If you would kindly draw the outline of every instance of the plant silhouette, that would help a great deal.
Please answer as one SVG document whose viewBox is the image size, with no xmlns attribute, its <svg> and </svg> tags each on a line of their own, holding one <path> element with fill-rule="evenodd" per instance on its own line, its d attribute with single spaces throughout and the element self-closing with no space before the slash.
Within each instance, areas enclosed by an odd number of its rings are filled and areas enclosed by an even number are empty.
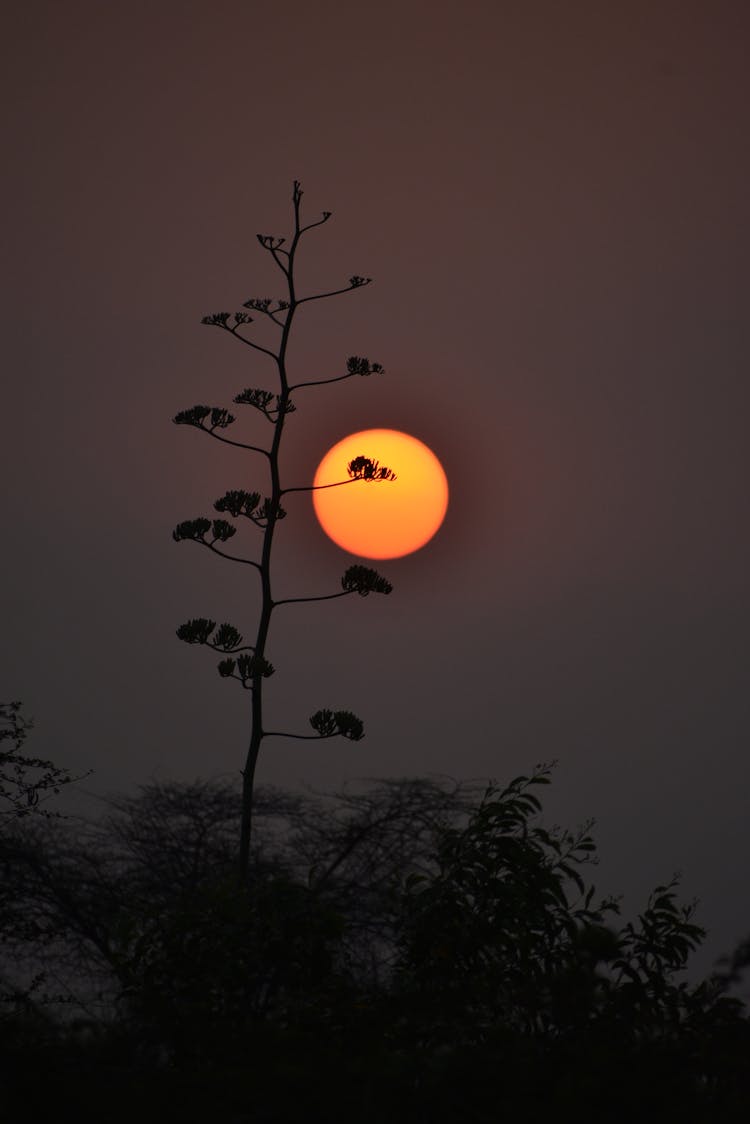
<svg viewBox="0 0 750 1124">
<path fill-rule="evenodd" d="M 635 919 L 622 922 L 618 899 L 599 896 L 589 877 L 597 854 L 590 825 L 571 831 L 543 826 L 539 797 L 551 774 L 545 765 L 528 775 L 488 788 L 420 779 L 393 779 L 320 797 L 258 789 L 252 898 L 236 883 L 234 849 L 242 797 L 233 787 L 213 782 L 145 785 L 137 795 L 110 798 L 106 815 L 93 821 L 18 819 L 4 849 L 4 876 L 26 928 L 6 935 L 5 963 L 47 974 L 74 995 L 66 1018 L 37 1030 L 26 1017 L 24 1037 L 0 1051 L 0 1078 L 8 1105 L 17 1094 L 29 1120 L 50 1118 L 51 1098 L 63 1098 L 90 1119 L 107 1096 L 108 1120 L 153 1119 L 316 1122 L 492 1122 L 510 1115 L 523 1120 L 588 1118 L 620 1124 L 641 1120 L 726 1122 L 744 1119 L 749 1091 L 750 1020 L 717 973 L 698 983 L 684 978 L 688 956 L 705 934 L 671 880 L 657 886 Z M 33 1080 L 43 1065 L 49 1081 Z"/>
<path fill-rule="evenodd" d="M 22 705 L 18 700 L 8 703 L 0 703 L 0 834 L 4 826 L 17 818 L 36 812 L 44 816 L 59 815 L 43 806 L 49 798 L 60 793 L 62 788 L 82 778 L 72 776 L 69 770 L 46 759 L 28 756 L 22 751 L 28 734 L 33 725 L 31 720 L 24 717 Z"/>
<path fill-rule="evenodd" d="M 294 319 L 301 305 L 357 290 L 369 285 L 372 279 L 354 274 L 343 287 L 302 296 L 297 293 L 295 269 L 301 239 L 309 231 L 328 222 L 332 213 L 327 211 L 316 221 L 302 225 L 300 207 L 303 192 L 298 181 L 293 182 L 293 233 L 287 250 L 285 238 L 260 233 L 256 238 L 283 275 L 286 293 L 282 299 L 250 297 L 236 313 L 218 312 L 202 320 L 274 363 L 277 380 L 276 390 L 248 386 L 233 397 L 235 405 L 250 407 L 272 427 L 268 445 L 232 440 L 225 433 L 237 418 L 222 406 L 195 405 L 174 415 L 175 424 L 190 426 L 217 440 L 265 458 L 270 487 L 265 497 L 260 491 L 229 490 L 213 504 L 217 512 L 251 524 L 262 534 L 259 558 L 246 558 L 227 551 L 224 545 L 238 532 L 235 524 L 224 518 L 199 518 L 181 521 L 173 531 L 174 540 L 195 542 L 226 560 L 255 569 L 260 586 L 260 609 L 253 644 L 244 644 L 242 633 L 232 624 L 194 617 L 176 629 L 178 637 L 186 643 L 204 645 L 223 655 L 217 666 L 220 677 L 237 680 L 250 694 L 251 723 L 249 743 L 242 773 L 243 787 L 239 855 L 239 879 L 246 884 L 249 872 L 254 781 L 260 745 L 266 737 L 282 736 L 320 740 L 339 736 L 356 742 L 364 736 L 363 722 L 348 710 L 320 709 L 309 718 L 313 734 L 270 730 L 264 725 L 263 682 L 276 671 L 268 656 L 271 621 L 275 609 L 286 604 L 328 600 L 353 594 L 390 593 L 392 586 L 374 570 L 362 565 L 350 566 L 342 577 L 340 591 L 323 595 L 274 598 L 272 590 L 272 554 L 276 524 L 287 515 L 281 501 L 290 493 L 316 490 L 313 485 L 282 486 L 279 456 L 287 418 L 297 409 L 292 392 L 349 379 L 383 373 L 383 366 L 359 355 L 348 358 L 344 375 L 291 383 L 287 357 Z M 347 465 L 347 478 L 324 487 L 382 485 L 395 479 L 394 471 L 363 452 Z M 269 322 L 277 336 L 277 347 L 267 347 L 246 334 L 254 319 L 251 312 Z"/>
</svg>

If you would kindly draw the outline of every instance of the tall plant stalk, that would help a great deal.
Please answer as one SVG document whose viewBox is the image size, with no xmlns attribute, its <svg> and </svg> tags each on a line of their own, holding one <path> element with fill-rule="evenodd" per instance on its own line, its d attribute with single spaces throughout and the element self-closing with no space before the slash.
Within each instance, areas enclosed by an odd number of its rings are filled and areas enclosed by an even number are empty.
<svg viewBox="0 0 750 1124">
<path fill-rule="evenodd" d="M 242 305 L 273 323 L 279 334 L 277 350 L 262 345 L 244 333 L 254 319 L 247 311 L 215 313 L 202 319 L 273 361 L 278 379 L 276 391 L 248 387 L 234 397 L 234 403 L 254 408 L 273 428 L 269 447 L 229 439 L 224 432 L 237 420 L 226 408 L 197 405 L 174 416 L 174 423 L 192 426 L 220 441 L 266 458 L 271 492 L 262 500 L 260 492 L 229 491 L 214 503 L 215 510 L 253 523 L 263 536 L 259 560 L 238 557 L 221 548 L 238 530 L 229 520 L 200 518 L 179 523 L 172 534 L 176 541 L 195 541 L 223 558 L 256 569 L 260 584 L 261 602 L 254 644 L 243 644 L 242 634 L 228 622 L 220 625 L 206 618 L 194 618 L 179 627 L 176 635 L 185 642 L 202 644 L 222 654 L 217 668 L 222 678 L 236 678 L 251 696 L 250 736 L 242 776 L 242 812 L 239 848 L 239 873 L 242 884 L 248 883 L 251 850 L 253 795 L 257 762 L 263 739 L 272 736 L 317 739 L 339 736 L 358 741 L 364 734 L 363 722 L 349 711 L 318 710 L 310 719 L 313 735 L 267 730 L 264 725 L 263 695 L 264 681 L 275 671 L 267 655 L 273 611 L 283 604 L 333 599 L 354 594 L 391 593 L 392 586 L 375 571 L 362 565 L 349 566 L 342 579 L 340 592 L 274 600 L 272 588 L 272 554 L 276 524 L 286 515 L 281 503 L 287 493 L 314 490 L 313 484 L 283 488 L 278 461 L 287 418 L 296 408 L 290 394 L 303 388 L 324 385 L 354 377 L 382 373 L 384 367 L 359 356 L 348 357 L 345 374 L 290 384 L 286 355 L 297 309 L 305 303 L 334 297 L 369 285 L 372 279 L 354 275 L 344 287 L 299 297 L 295 283 L 296 257 L 303 234 L 328 222 L 332 213 L 324 211 L 318 220 L 302 226 L 300 212 L 302 189 L 295 180 L 292 197 L 294 228 L 288 250 L 285 238 L 258 234 L 258 241 L 284 276 L 287 294 L 283 299 L 251 298 Z M 347 464 L 347 478 L 325 487 L 382 483 L 394 480 L 396 474 L 363 453 Z"/>
</svg>

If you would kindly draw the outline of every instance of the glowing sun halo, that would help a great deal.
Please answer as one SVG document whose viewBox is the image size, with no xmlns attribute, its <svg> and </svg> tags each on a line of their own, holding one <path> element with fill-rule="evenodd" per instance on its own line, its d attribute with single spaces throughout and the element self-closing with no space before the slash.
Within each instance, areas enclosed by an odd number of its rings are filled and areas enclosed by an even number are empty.
<svg viewBox="0 0 750 1124">
<path fill-rule="evenodd" d="M 315 488 L 348 480 L 347 465 L 358 456 L 368 457 L 393 470 L 397 479 L 390 481 L 356 481 L 312 491 L 314 509 L 322 528 L 335 543 L 351 554 L 376 559 L 400 557 L 418 550 L 432 538 L 444 520 L 448 502 L 448 486 L 445 473 L 438 459 L 426 445 L 407 434 L 389 429 L 370 429 L 351 434 L 333 446 L 319 464 L 314 480 Z"/>
</svg>

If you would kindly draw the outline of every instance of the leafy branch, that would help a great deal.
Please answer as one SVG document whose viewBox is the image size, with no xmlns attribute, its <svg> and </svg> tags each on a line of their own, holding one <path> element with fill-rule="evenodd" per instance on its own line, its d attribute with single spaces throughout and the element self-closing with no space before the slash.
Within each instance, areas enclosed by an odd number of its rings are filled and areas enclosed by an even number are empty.
<svg viewBox="0 0 750 1124">
<path fill-rule="evenodd" d="M 318 740 L 341 736 L 349 740 L 358 741 L 364 737 L 364 727 L 362 721 L 350 711 L 342 710 L 332 711 L 328 709 L 316 711 L 309 719 L 310 725 L 317 732 L 313 735 L 298 734 L 276 731 L 266 731 L 264 736 L 282 736 L 302 740 Z"/>
<path fill-rule="evenodd" d="M 302 387 L 324 385 L 342 381 L 357 376 L 367 376 L 384 373 L 384 367 L 380 364 L 375 362 L 371 364 L 366 357 L 350 356 L 347 361 L 347 373 L 343 375 L 326 379 L 305 381 L 291 386 L 289 390 L 294 390 Z"/>
<path fill-rule="evenodd" d="M 361 596 L 366 596 L 373 592 L 387 595 L 391 593 L 393 588 L 390 582 L 381 576 L 373 569 L 360 565 L 353 565 L 347 569 L 341 580 L 342 591 L 326 595 L 288 598 L 274 601 L 274 606 L 285 604 L 329 600 L 347 596 L 353 593 L 357 593 Z"/>
</svg>

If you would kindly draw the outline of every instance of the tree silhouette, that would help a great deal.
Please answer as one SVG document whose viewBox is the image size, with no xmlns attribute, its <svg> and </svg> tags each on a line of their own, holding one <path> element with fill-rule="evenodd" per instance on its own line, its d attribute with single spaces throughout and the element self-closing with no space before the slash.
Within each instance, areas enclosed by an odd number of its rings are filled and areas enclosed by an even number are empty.
<svg viewBox="0 0 750 1124">
<path fill-rule="evenodd" d="M 49 810 L 47 803 L 65 787 L 81 779 L 49 759 L 30 756 L 25 752 L 25 742 L 34 723 L 24 716 L 20 701 L 0 704 L 0 948 L 35 948 L 40 940 L 48 942 L 57 936 L 54 928 L 29 915 L 16 879 L 17 833 L 19 825 L 63 819 L 62 812 Z M 0 997 L 11 1004 L 13 1010 L 33 1011 L 36 1020 L 44 1024 L 46 1016 L 42 1009 L 46 997 L 40 990 L 45 982 L 44 972 L 39 971 L 38 958 L 32 953 L 33 970 L 11 980 L 6 974 L 6 966 L 0 958 Z"/>
<path fill-rule="evenodd" d="M 283 275 L 287 294 L 281 299 L 251 297 L 243 303 L 243 312 L 218 312 L 202 320 L 275 363 L 277 379 L 276 390 L 249 387 L 234 396 L 234 404 L 250 407 L 272 426 L 269 445 L 231 440 L 225 433 L 237 418 L 225 408 L 197 405 L 175 414 L 174 423 L 193 427 L 217 440 L 265 458 L 270 482 L 269 494 L 263 497 L 260 491 L 230 490 L 213 504 L 217 512 L 251 524 L 262 534 L 259 560 L 230 553 L 223 546 L 237 533 L 236 525 L 223 518 L 196 518 L 179 523 L 172 534 L 176 541 L 193 541 L 223 558 L 255 569 L 260 584 L 261 602 L 254 643 L 244 645 L 242 633 L 233 625 L 202 618 L 191 619 L 177 629 L 178 638 L 188 643 L 204 645 L 223 655 L 217 666 L 220 677 L 237 680 L 251 695 L 251 732 L 244 766 L 239 858 L 240 880 L 246 883 L 249 869 L 254 781 L 257 759 L 263 739 L 272 736 L 319 739 L 339 736 L 356 741 L 364 736 L 363 722 L 348 710 L 319 709 L 310 719 L 313 735 L 269 730 L 264 726 L 263 683 L 275 670 L 267 655 L 273 611 L 281 605 L 332 599 L 356 594 L 391 593 L 391 584 L 367 566 L 349 566 L 342 579 L 340 592 L 276 599 L 272 592 L 272 551 L 276 524 L 287 515 L 281 502 L 289 493 L 314 491 L 313 485 L 282 486 L 279 457 L 287 417 L 297 409 L 291 392 L 348 379 L 382 373 L 384 367 L 361 356 L 349 356 L 344 375 L 291 383 L 286 359 L 296 311 L 306 303 L 330 298 L 365 287 L 372 279 L 354 274 L 343 287 L 301 296 L 297 293 L 295 271 L 300 240 L 309 230 L 327 223 L 332 213 L 327 211 L 316 221 L 301 225 L 300 207 L 303 191 L 295 180 L 292 197 L 294 228 L 288 250 L 285 238 L 260 233 L 256 238 Z M 346 465 L 347 478 L 324 487 L 382 483 L 395 480 L 395 473 L 363 452 Z M 254 318 L 250 311 L 266 320 L 278 336 L 277 347 L 266 347 L 245 333 Z"/>
<path fill-rule="evenodd" d="M 691 984 L 684 973 L 690 951 L 704 938 L 691 905 L 680 904 L 674 881 L 657 886 L 636 918 L 622 923 L 617 899 L 599 897 L 589 878 L 596 852 L 589 825 L 574 831 L 544 827 L 537 794 L 549 780 L 549 768 L 541 767 L 501 788 L 398 779 L 322 797 L 258 790 L 252 898 L 235 882 L 233 851 L 242 798 L 230 786 L 212 783 L 146 785 L 136 796 L 112 798 L 107 816 L 92 821 L 18 820 L 13 828 L 7 877 L 31 926 L 14 948 L 78 993 L 84 1020 L 68 1019 L 0 1055 L 0 1079 L 10 1102 L 18 1089 L 30 1120 L 48 1118 L 51 1098 L 63 1096 L 91 1111 L 104 1094 L 115 1122 L 165 1106 L 179 1119 L 286 1120 L 337 1121 L 494 1121 L 506 1114 L 533 1120 L 554 1109 L 559 1119 L 728 1121 L 744 1119 L 749 1089 L 750 1021 L 719 975 Z M 42 1064 L 51 1081 L 33 1081 Z M 52 947 L 43 926 L 57 934 Z"/>
<path fill-rule="evenodd" d="M 59 794 L 61 788 L 83 778 L 71 776 L 69 769 L 58 766 L 50 760 L 27 756 L 23 751 L 24 744 L 33 723 L 22 715 L 22 704 L 18 701 L 0 704 L 0 830 L 12 820 L 36 812 L 44 816 L 58 815 L 41 806 L 52 796 Z"/>
</svg>

